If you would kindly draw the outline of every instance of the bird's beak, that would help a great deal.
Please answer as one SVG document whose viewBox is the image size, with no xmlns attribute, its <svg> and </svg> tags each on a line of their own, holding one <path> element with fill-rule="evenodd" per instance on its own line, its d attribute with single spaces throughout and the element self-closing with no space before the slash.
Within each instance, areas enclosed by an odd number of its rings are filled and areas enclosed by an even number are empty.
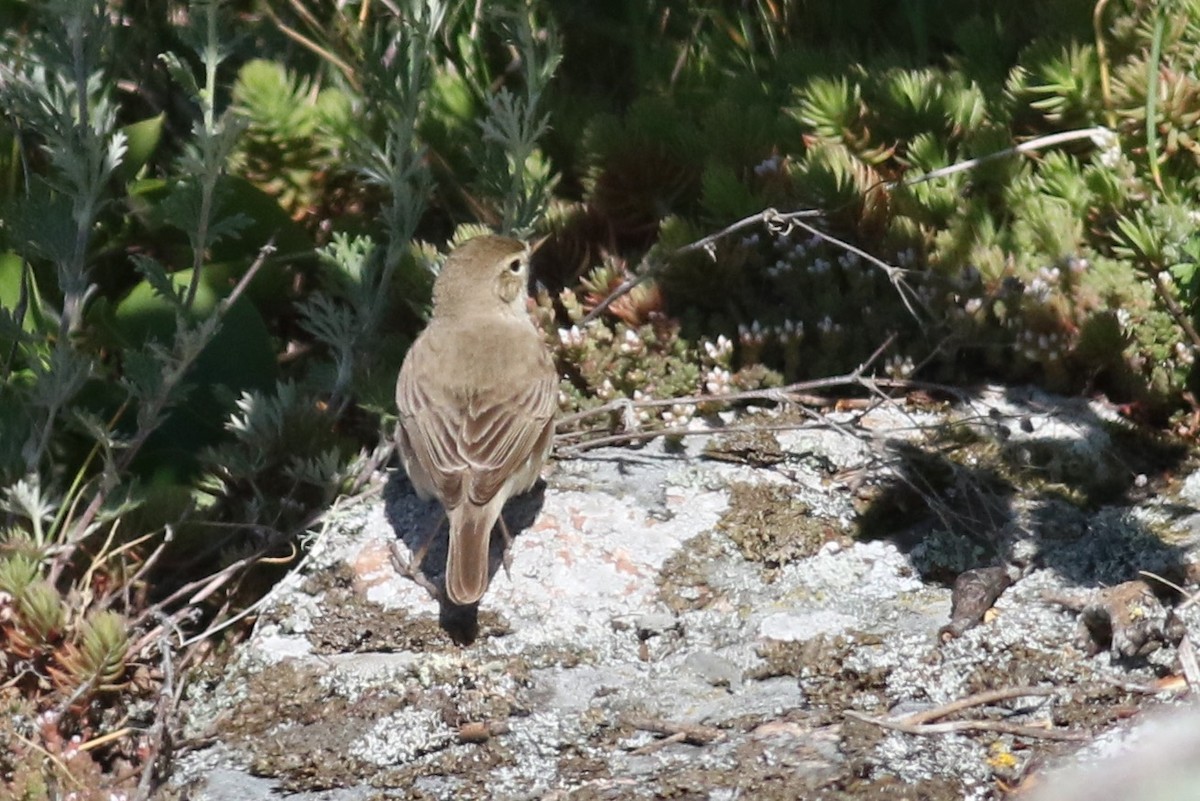
<svg viewBox="0 0 1200 801">
<path fill-rule="evenodd" d="M 551 235 L 549 233 L 530 243 L 530 253 L 532 254 L 537 252 L 547 241 L 551 239 Z"/>
</svg>

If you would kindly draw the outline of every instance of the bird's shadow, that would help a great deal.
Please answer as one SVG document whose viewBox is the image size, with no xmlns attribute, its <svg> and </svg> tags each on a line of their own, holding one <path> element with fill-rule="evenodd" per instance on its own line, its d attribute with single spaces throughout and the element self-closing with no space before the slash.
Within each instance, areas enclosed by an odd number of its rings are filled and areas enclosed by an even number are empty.
<svg viewBox="0 0 1200 801">
<path fill-rule="evenodd" d="M 416 495 L 411 483 L 402 470 L 391 471 L 384 490 L 385 515 L 397 538 L 407 549 L 409 557 L 426 548 L 417 571 L 438 600 L 440 625 L 456 643 L 471 644 L 478 634 L 478 603 L 462 606 L 452 603 L 446 595 L 445 578 L 448 544 L 448 521 L 441 505 L 437 500 L 423 501 Z M 508 501 L 501 514 L 514 541 L 532 525 L 543 507 L 546 482 L 540 478 L 531 490 Z M 496 526 L 492 533 L 489 554 L 489 586 L 503 564 L 507 544 L 500 527 Z"/>
</svg>

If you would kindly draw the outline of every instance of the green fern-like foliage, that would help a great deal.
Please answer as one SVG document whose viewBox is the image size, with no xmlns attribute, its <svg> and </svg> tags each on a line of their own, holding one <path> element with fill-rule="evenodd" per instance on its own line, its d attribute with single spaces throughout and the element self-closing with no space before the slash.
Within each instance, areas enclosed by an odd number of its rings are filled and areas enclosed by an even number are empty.
<svg viewBox="0 0 1200 801">
<path fill-rule="evenodd" d="M 844 76 L 839 78 L 818 78 L 811 81 L 798 92 L 794 114 L 802 124 L 812 129 L 815 135 L 828 142 L 845 144 L 848 148 L 859 148 L 869 143 L 860 85 Z"/>
<path fill-rule="evenodd" d="M 1032 97 L 1031 107 L 1041 112 L 1050 123 L 1066 126 L 1083 126 L 1097 122 L 1101 107 L 1099 65 L 1094 46 L 1074 44 L 1064 49 L 1059 55 L 1040 64 L 1026 89 Z"/>
<path fill-rule="evenodd" d="M 17 599 L 17 608 L 20 615 L 22 628 L 31 635 L 35 642 L 41 645 L 50 645 L 60 638 L 66 625 L 67 611 L 60 593 L 48 581 L 40 580 L 26 586 L 23 592 Z"/>
<path fill-rule="evenodd" d="M 338 89 L 319 88 L 313 80 L 297 76 L 278 63 L 257 58 L 243 65 L 233 88 L 234 109 L 247 120 L 246 129 L 231 158 L 232 168 L 274 196 L 293 217 L 299 217 L 317 206 L 327 172 L 336 168 L 332 156 L 342 148 L 333 132 L 345 130 L 350 111 L 348 97 Z"/>
<path fill-rule="evenodd" d="M 69 687 L 88 687 L 96 691 L 111 689 L 125 674 L 129 643 L 126 621 L 116 612 L 105 610 L 90 615 L 79 625 L 77 642 L 72 644 L 59 658 L 62 667 L 60 677 L 68 682 Z"/>
<path fill-rule="evenodd" d="M 17 598 L 23 597 L 27 589 L 42 576 L 40 560 L 17 552 L 0 558 L 0 591 L 7 593 L 12 597 Z"/>
</svg>

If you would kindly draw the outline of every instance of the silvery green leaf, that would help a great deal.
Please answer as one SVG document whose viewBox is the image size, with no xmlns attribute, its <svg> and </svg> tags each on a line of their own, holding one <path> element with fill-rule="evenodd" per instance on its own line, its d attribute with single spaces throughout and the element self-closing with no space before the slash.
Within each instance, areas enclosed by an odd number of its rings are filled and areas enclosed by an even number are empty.
<svg viewBox="0 0 1200 801">
<path fill-rule="evenodd" d="M 200 88 L 192 71 L 175 53 L 165 52 L 158 56 L 167 68 L 169 74 L 183 89 L 186 95 L 196 97 L 200 95 Z"/>
<path fill-rule="evenodd" d="M 132 258 L 136 270 L 143 276 L 154 291 L 156 295 L 167 301 L 177 310 L 182 310 L 184 290 L 173 282 L 163 266 L 154 258 L 141 254 L 133 254 Z"/>
</svg>

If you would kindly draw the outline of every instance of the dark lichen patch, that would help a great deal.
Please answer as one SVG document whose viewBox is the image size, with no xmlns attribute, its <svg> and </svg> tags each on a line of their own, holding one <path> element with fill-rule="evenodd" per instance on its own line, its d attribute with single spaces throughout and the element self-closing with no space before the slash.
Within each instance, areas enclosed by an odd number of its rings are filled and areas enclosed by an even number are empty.
<svg viewBox="0 0 1200 801">
<path fill-rule="evenodd" d="M 773 433 L 761 430 L 739 430 L 710 439 L 702 454 L 710 459 L 758 467 L 773 466 L 786 460 L 788 456 Z"/>
<path fill-rule="evenodd" d="M 865 695 L 875 694 L 884 703 L 889 669 L 882 667 L 861 671 L 847 665 L 850 654 L 863 648 L 880 646 L 882 642 L 880 636 L 859 632 L 831 636 L 823 634 L 804 641 L 769 641 L 759 645 L 758 654 L 763 662 L 746 673 L 748 679 L 759 680 L 781 676 L 794 676 L 799 679 L 801 688 L 812 706 L 835 715 L 846 709 L 860 706 Z"/>
<path fill-rule="evenodd" d="M 634 788 L 625 784 L 623 794 L 588 790 L 568 795 L 572 799 L 650 798 L 655 799 L 710 799 L 715 796 L 759 799 L 777 801 L 806 798 L 816 789 L 839 778 L 842 771 L 842 762 L 837 756 L 822 753 L 808 745 L 804 738 L 752 737 L 740 732 L 731 732 L 730 739 L 721 743 L 707 746 L 671 745 L 665 747 L 663 763 Z"/>
<path fill-rule="evenodd" d="M 326 569 L 316 570 L 307 576 L 300 587 L 301 592 L 307 595 L 316 596 L 332 589 L 347 589 L 353 586 L 355 577 L 354 572 L 350 565 L 344 562 L 340 562 Z"/>
<path fill-rule="evenodd" d="M 378 788 L 408 787 L 419 776 L 461 776 L 468 785 L 491 767 L 514 762 L 501 733 L 482 744 L 458 746 L 455 732 L 470 722 L 498 723 L 498 733 L 509 718 L 529 714 L 528 688 L 532 683 L 528 664 L 522 659 L 484 664 L 442 659 L 422 664 L 422 682 L 399 679 L 346 695 L 321 678 L 326 672 L 322 667 L 286 662 L 246 678 L 245 699 L 218 724 L 223 739 L 240 747 L 249 754 L 252 773 L 276 779 L 286 791 L 312 791 L 367 783 Z M 405 738 L 404 729 L 380 730 L 379 723 L 400 712 L 433 724 L 420 743 L 410 746 L 403 763 L 385 771 L 354 752 L 353 744 L 376 739 L 386 748 L 393 737 Z M 488 677 L 504 677 L 496 683 Z"/>
<path fill-rule="evenodd" d="M 565 645 L 546 644 L 531 650 L 523 659 L 530 669 L 557 668 L 572 668 L 598 662 L 599 658 L 595 650 L 579 645 Z"/>
<path fill-rule="evenodd" d="M 1121 720 L 1128 718 L 1137 711 L 1145 712 L 1152 704 L 1147 704 L 1144 697 L 1136 696 L 1117 687 L 1096 685 L 1076 689 L 1067 700 L 1056 704 L 1051 715 L 1053 724 L 1060 727 L 1097 732 L 1102 731 Z"/>
<path fill-rule="evenodd" d="M 931 778 L 916 782 L 902 781 L 896 777 L 885 777 L 865 779 L 853 777 L 826 786 L 809 796 L 814 801 L 839 801 L 851 797 L 856 801 L 961 801 L 965 789 L 959 781 L 942 778 Z"/>
<path fill-rule="evenodd" d="M 988 654 L 967 677 L 967 693 L 976 693 L 1013 686 L 1051 686 L 1063 689 L 1063 694 L 1055 696 L 1050 711 L 1051 721 L 1057 727 L 1081 731 L 1099 731 L 1127 716 L 1130 710 L 1142 705 L 1142 698 L 1102 681 L 1101 677 L 1092 675 L 1091 664 L 1081 652 L 1066 647 L 1057 652 L 1019 645 L 1013 645 Z"/>
<path fill-rule="evenodd" d="M 515 757 L 503 743 L 503 738 L 496 738 L 484 744 L 449 748 L 425 755 L 419 759 L 405 765 L 376 771 L 369 781 L 372 786 L 383 789 L 405 789 L 404 798 L 440 800 L 447 796 L 441 791 L 423 793 L 418 791 L 419 779 L 429 777 L 454 777 L 454 797 L 461 799 L 484 799 L 493 797 L 494 788 L 491 772 L 498 768 L 515 764 Z"/>
<path fill-rule="evenodd" d="M 317 668 L 284 663 L 247 678 L 244 700 L 227 715 L 219 727 L 224 740 L 242 745 L 251 755 L 251 769 L 255 774 L 279 779 L 283 787 L 290 791 L 329 789 L 353 784 L 363 773 L 362 761 L 346 753 L 346 746 L 367 731 L 375 721 L 413 702 L 405 694 L 378 689 L 351 700 L 340 696 L 321 682 Z"/>
<path fill-rule="evenodd" d="M 393 652 L 403 650 L 423 650 L 436 646 L 447 647 L 453 643 L 432 616 L 413 616 L 402 610 L 389 610 L 380 605 L 365 601 L 353 589 L 340 587 L 327 590 L 321 601 L 322 612 L 313 619 L 307 636 L 315 654 L 329 654 L 375 652 Z"/>
<path fill-rule="evenodd" d="M 569 748 L 559 756 L 557 764 L 557 772 L 560 777 L 569 782 L 588 782 L 606 778 L 612 775 L 609 761 L 600 757 L 583 753 L 579 749 Z"/>
<path fill-rule="evenodd" d="M 1066 677 L 1078 675 L 1081 671 L 1088 673 L 1085 653 L 1068 648 L 1058 652 L 1049 652 L 1036 646 L 1015 644 L 994 648 L 986 641 L 981 644 L 976 666 L 966 677 L 966 689 L 972 693 L 986 691 L 1003 687 L 1018 686 L 1063 685 Z"/>
<path fill-rule="evenodd" d="M 780 484 L 739 482 L 731 485 L 729 506 L 715 527 L 734 542 L 745 559 L 773 567 L 778 567 L 814 554 L 825 542 L 837 537 L 837 529 L 831 522 L 812 515 L 809 507 L 795 498 L 790 488 Z"/>
<path fill-rule="evenodd" d="M 659 599 L 675 614 L 703 608 L 714 600 L 715 593 L 708 583 L 714 561 L 722 555 L 723 550 L 712 532 L 706 531 L 690 539 L 664 562 L 657 580 Z"/>
</svg>

